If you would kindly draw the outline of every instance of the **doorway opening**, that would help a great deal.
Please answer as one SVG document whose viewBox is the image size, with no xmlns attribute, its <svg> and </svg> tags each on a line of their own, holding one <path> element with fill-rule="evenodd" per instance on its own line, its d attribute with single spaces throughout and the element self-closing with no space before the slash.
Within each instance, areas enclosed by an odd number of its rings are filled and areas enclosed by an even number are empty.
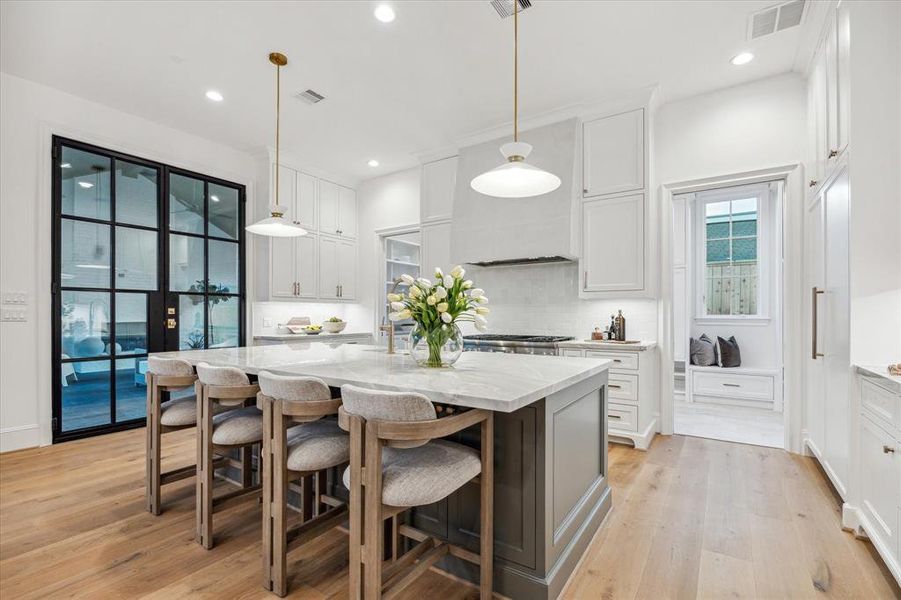
<svg viewBox="0 0 901 600">
<path fill-rule="evenodd" d="M 783 412 L 782 267 L 782 209 L 784 184 L 783 180 L 711 188 L 673 196 L 673 345 L 674 433 L 781 448 L 785 445 L 785 421 Z"/>
</svg>

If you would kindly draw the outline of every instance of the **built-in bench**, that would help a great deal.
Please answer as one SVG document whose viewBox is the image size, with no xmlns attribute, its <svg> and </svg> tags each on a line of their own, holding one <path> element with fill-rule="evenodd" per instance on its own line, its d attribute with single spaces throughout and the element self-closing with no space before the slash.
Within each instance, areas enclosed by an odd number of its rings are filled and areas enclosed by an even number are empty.
<svg viewBox="0 0 901 600">
<path fill-rule="evenodd" d="M 734 405 L 767 409 L 777 411 L 782 411 L 782 383 L 780 370 L 745 367 L 726 368 L 715 366 L 707 366 L 687 365 L 686 390 L 686 401 L 691 402 Z"/>
</svg>

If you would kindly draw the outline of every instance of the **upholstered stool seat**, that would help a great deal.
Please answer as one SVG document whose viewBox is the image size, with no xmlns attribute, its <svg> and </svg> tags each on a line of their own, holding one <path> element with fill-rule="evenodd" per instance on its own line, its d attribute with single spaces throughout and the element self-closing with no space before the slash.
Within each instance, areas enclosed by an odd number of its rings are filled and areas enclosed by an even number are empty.
<svg viewBox="0 0 901 600">
<path fill-rule="evenodd" d="M 192 396 L 170 400 L 162 403 L 160 407 L 161 412 L 160 419 L 161 424 L 170 427 L 177 427 L 195 425 L 197 413 L 196 402 L 196 396 Z"/>
<path fill-rule="evenodd" d="M 479 453 L 475 450 L 457 443 L 441 440 L 433 440 L 425 445 L 413 448 L 398 448 L 384 447 L 382 455 L 382 502 L 387 505 L 397 507 L 413 507 L 431 504 L 445 498 L 481 473 L 481 461 Z M 350 467 L 343 473 L 343 484 L 350 489 Z"/>
<path fill-rule="evenodd" d="M 261 443 L 263 435 L 263 427 L 262 412 L 255 407 L 245 407 L 216 414 L 213 418 L 212 444 L 226 446 Z"/>
<path fill-rule="evenodd" d="M 338 425 L 337 421 L 333 419 L 322 419 L 302 424 L 288 429 L 287 434 L 288 439 L 287 468 L 292 471 L 317 471 L 333 467 L 349 461 L 349 436 Z"/>
</svg>

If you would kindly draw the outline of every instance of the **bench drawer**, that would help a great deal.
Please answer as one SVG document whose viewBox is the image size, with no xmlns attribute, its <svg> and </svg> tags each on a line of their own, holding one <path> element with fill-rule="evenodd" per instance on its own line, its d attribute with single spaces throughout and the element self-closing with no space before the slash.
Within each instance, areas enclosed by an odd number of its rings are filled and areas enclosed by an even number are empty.
<svg viewBox="0 0 901 600">
<path fill-rule="evenodd" d="M 755 375 L 723 372 L 701 371 L 694 371 L 692 382 L 692 395 L 699 395 L 714 396 L 763 401 L 772 401 L 774 397 L 774 377 L 766 375 Z"/>
<path fill-rule="evenodd" d="M 608 385 L 609 397 L 612 399 L 618 399 L 638 402 L 638 376 L 614 372 L 610 371 L 608 375 Z"/>
<path fill-rule="evenodd" d="M 615 403 L 609 403 L 607 411 L 608 421 L 608 426 L 610 430 L 619 430 L 633 432 L 637 432 L 638 428 L 638 409 L 634 406 Z"/>
<path fill-rule="evenodd" d="M 612 360 L 614 364 L 611 366 L 611 370 L 630 370 L 637 371 L 639 367 L 639 357 L 638 353 L 626 353 L 608 352 L 597 350 L 585 350 L 585 357 L 602 358 Z"/>
</svg>

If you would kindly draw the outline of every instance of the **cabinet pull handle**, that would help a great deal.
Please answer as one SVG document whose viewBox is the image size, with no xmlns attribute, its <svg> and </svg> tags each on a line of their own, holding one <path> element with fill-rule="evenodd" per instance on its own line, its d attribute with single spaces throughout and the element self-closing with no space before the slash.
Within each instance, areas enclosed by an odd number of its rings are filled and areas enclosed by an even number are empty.
<svg viewBox="0 0 901 600">
<path fill-rule="evenodd" d="M 608 418 L 620 420 L 622 417 L 618 415 L 607 414 Z"/>
<path fill-rule="evenodd" d="M 817 335 L 817 321 L 818 317 L 817 310 L 817 295 L 826 293 L 822 290 L 819 290 L 815 285 L 812 289 L 811 299 L 812 305 L 812 359 L 815 360 L 819 357 L 823 357 L 825 355 L 818 352 L 817 349 L 818 344 Z"/>
<path fill-rule="evenodd" d="M 893 453 L 891 454 L 895 453 L 895 449 L 896 448 L 885 445 L 883 445 L 883 452 L 886 454 Z"/>
<path fill-rule="evenodd" d="M 614 359 L 616 358 L 612 359 L 614 361 L 612 362 L 620 363 L 623 361 L 620 359 Z"/>
<path fill-rule="evenodd" d="M 618 389 L 622 389 L 622 387 L 621 385 L 613 384 L 609 384 L 608 382 L 608 387 Z"/>
<path fill-rule="evenodd" d="M 587 269 L 584 273 L 583 282 L 583 289 L 587 289 L 588 281 L 588 272 Z"/>
<path fill-rule="evenodd" d="M 339 297 L 343 297 L 343 285 L 339 285 Z"/>
<path fill-rule="evenodd" d="M 742 386 L 740 384 L 730 383 L 724 383 L 721 385 L 728 387 L 734 387 L 738 388 Z"/>
<path fill-rule="evenodd" d="M 837 151 L 839 150 L 831 149 L 828 154 L 828 158 L 833 158 L 837 156 L 839 152 Z"/>
<path fill-rule="evenodd" d="M 586 188 L 583 188 L 583 194 L 587 195 L 589 192 L 590 191 Z"/>
<path fill-rule="evenodd" d="M 809 187 L 815 187 L 818 183 L 818 181 L 816 180 L 810 180 L 809 183 Z"/>
</svg>

